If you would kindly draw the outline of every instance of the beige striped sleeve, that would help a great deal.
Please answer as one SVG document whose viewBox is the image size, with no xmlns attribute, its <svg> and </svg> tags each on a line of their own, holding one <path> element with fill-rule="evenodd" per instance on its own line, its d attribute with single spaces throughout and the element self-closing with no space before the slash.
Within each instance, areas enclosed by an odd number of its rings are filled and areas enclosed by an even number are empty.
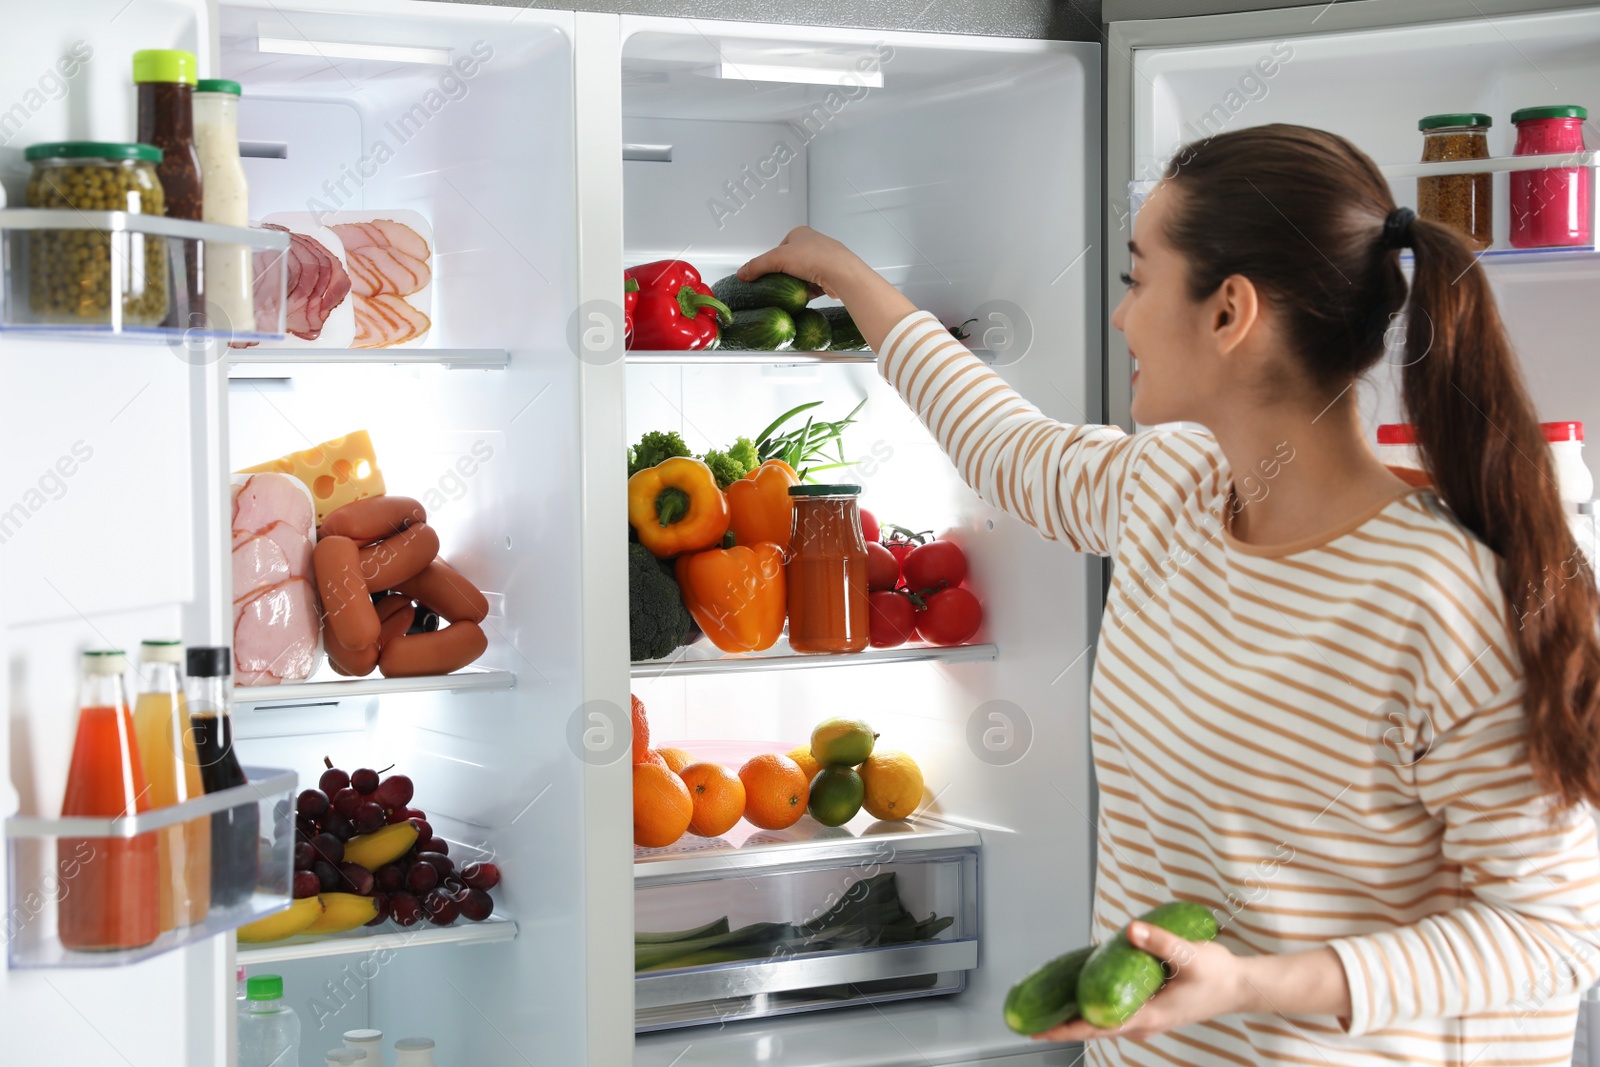
<svg viewBox="0 0 1600 1067">
<path fill-rule="evenodd" d="M 899 392 L 941 444 L 968 485 L 987 502 L 1032 525 L 1046 537 L 1065 541 L 1079 551 L 1110 555 L 1114 550 L 1124 504 L 1132 488 L 1130 474 L 1153 434 L 1128 435 L 1114 426 L 1062 424 L 1046 417 L 952 337 L 933 314 L 919 311 L 905 317 L 888 332 L 879 355 L 879 371 Z"/>
<path fill-rule="evenodd" d="M 1513 694 L 1504 694 L 1443 729 L 1414 769 L 1418 799 L 1443 824 L 1442 857 L 1461 871 L 1462 885 L 1476 898 L 1468 904 L 1377 933 L 1332 941 L 1349 981 L 1353 1005 L 1348 1031 L 1355 1036 L 1429 1017 L 1454 1018 L 1493 1010 L 1535 1015 L 1561 1001 L 1569 1004 L 1600 977 L 1600 855 L 1592 809 L 1583 804 L 1557 816 L 1530 773 L 1523 738 L 1526 727 L 1519 682 Z"/>
</svg>

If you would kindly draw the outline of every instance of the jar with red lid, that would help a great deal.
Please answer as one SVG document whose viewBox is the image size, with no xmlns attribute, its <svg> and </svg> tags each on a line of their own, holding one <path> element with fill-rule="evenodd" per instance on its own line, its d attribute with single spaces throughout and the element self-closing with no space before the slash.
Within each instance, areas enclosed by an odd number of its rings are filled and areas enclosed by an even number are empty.
<svg viewBox="0 0 1600 1067">
<path fill-rule="evenodd" d="M 788 490 L 794 506 L 791 542 L 786 567 L 790 648 L 799 653 L 846 653 L 862 651 L 868 646 L 867 551 L 860 524 L 858 501 L 860 485 L 794 485 Z"/>
<path fill-rule="evenodd" d="M 1575 165 L 1511 173 L 1510 178 L 1510 242 L 1516 248 L 1585 246 L 1593 243 L 1593 216 L 1592 167 Z M 1587 110 L 1575 104 L 1526 108 L 1513 112 L 1512 120 L 1518 130 L 1515 155 L 1580 155 L 1586 151 L 1582 127 L 1588 116 Z"/>
<path fill-rule="evenodd" d="M 1404 481 L 1417 486 L 1430 484 L 1416 442 L 1415 427 L 1410 424 L 1381 424 L 1377 430 L 1377 457 L 1383 464 Z"/>
</svg>

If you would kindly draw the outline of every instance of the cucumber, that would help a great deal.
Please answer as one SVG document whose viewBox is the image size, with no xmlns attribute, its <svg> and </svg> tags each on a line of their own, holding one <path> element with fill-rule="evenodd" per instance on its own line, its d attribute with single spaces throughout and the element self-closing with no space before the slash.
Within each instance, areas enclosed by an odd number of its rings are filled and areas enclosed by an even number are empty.
<svg viewBox="0 0 1600 1067">
<path fill-rule="evenodd" d="M 735 274 L 725 277 L 712 284 L 713 294 L 734 312 L 771 307 L 776 307 L 790 314 L 804 309 L 811 298 L 809 286 L 802 280 L 784 273 L 769 273 L 749 282 L 741 281 Z"/>
<path fill-rule="evenodd" d="M 797 351 L 823 351 L 829 348 L 832 338 L 832 330 L 826 317 L 817 309 L 805 308 L 791 314 L 797 331 L 792 348 Z"/>
<path fill-rule="evenodd" d="M 846 309 L 842 306 L 816 308 L 828 320 L 831 330 L 830 351 L 858 350 L 867 348 L 866 341 Z"/>
<path fill-rule="evenodd" d="M 728 350 L 776 351 L 789 349 L 795 337 L 795 323 L 787 312 L 777 307 L 758 308 L 734 311 L 733 322 L 720 327 L 720 348 Z"/>
<path fill-rule="evenodd" d="M 704 926 L 687 930 L 668 932 L 649 932 L 635 931 L 635 945 L 659 945 L 727 934 L 730 930 L 729 919 L 725 916 Z"/>
<path fill-rule="evenodd" d="M 1096 1027 L 1107 1028 L 1116 1027 L 1131 1018 L 1145 1002 L 1159 990 L 1168 977 L 1164 965 L 1154 955 L 1134 947 L 1129 941 L 1125 929 L 1113 938 L 1096 947 L 1083 966 L 1077 985 L 1078 1006 L 1083 1018 Z M 1210 910 L 1193 902 L 1170 902 L 1145 913 L 1140 920 L 1192 941 L 1214 940 L 1219 925 Z"/>
<path fill-rule="evenodd" d="M 1080 973 L 1094 949 L 1092 946 L 1075 950 L 1050 960 L 1016 983 L 1009 992 L 1004 1005 L 1004 1017 L 1008 1026 L 1017 1033 L 1032 1036 L 1078 1017 L 1077 989 Z"/>
</svg>

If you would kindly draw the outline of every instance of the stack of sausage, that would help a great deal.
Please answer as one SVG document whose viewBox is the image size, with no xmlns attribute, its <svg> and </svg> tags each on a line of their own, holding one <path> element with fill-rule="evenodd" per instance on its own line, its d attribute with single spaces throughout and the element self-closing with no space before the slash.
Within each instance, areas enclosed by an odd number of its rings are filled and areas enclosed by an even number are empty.
<svg viewBox="0 0 1600 1067">
<path fill-rule="evenodd" d="M 473 662 L 486 650 L 487 640 L 480 625 L 488 614 L 487 600 L 475 586 L 437 557 L 440 538 L 426 522 L 426 510 L 414 498 L 383 496 L 354 501 L 330 513 L 319 528 L 313 564 L 325 614 L 324 643 L 331 665 L 340 675 L 365 676 L 376 667 L 385 677 L 409 677 L 450 673 Z M 435 613 L 450 625 L 435 632 L 411 633 L 420 611 Z"/>
</svg>

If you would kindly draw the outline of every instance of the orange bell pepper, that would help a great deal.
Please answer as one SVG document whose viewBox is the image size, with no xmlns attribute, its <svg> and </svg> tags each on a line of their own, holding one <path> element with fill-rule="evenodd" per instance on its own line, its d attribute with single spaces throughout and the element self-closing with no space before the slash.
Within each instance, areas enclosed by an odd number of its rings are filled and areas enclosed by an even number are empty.
<svg viewBox="0 0 1600 1067">
<path fill-rule="evenodd" d="M 786 552 L 790 544 L 794 506 L 788 492 L 789 487 L 800 484 L 792 468 L 782 460 L 768 460 L 741 480 L 729 485 L 725 491 L 730 509 L 730 528 L 734 532 L 737 544 L 750 545 L 766 542 L 774 544 Z"/>
<path fill-rule="evenodd" d="M 773 543 L 760 543 L 750 546 L 738 545 L 680 556 L 674 569 L 685 605 L 708 638 L 722 651 L 736 653 L 765 650 L 773 646 L 782 632 L 786 614 L 786 584 L 782 550 Z"/>
<path fill-rule="evenodd" d="M 727 499 L 717 485 L 714 474 L 703 461 L 687 457 L 675 457 L 634 474 L 627 483 L 628 520 L 638 534 L 640 543 L 654 555 L 663 559 L 716 546 L 723 538 L 729 526 L 729 509 Z"/>
</svg>

